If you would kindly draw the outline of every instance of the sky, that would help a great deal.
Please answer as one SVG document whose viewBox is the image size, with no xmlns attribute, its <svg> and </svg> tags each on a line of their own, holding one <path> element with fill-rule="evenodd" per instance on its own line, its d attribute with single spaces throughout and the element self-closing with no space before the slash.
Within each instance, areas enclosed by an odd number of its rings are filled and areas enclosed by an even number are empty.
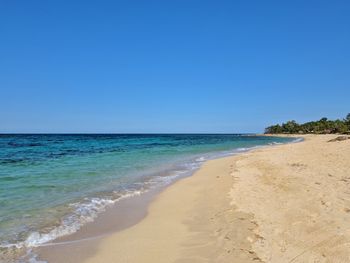
<svg viewBox="0 0 350 263">
<path fill-rule="evenodd" d="M 238 1 L 173 0 L 113 1 L 38 1 L 0 0 L 0 132 L 7 133 L 225 133 L 263 132 L 265 126 L 293 119 L 299 122 L 303 122 L 327 117 L 331 119 L 344 117 L 350 110 L 350 1 L 299 0 L 293 1 L 246 0 Z"/>
</svg>

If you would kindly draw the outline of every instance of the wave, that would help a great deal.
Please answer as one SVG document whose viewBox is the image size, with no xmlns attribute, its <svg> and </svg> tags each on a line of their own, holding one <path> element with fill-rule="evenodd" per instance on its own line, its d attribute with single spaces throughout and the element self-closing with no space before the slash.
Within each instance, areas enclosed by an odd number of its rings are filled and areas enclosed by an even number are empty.
<svg viewBox="0 0 350 263">
<path fill-rule="evenodd" d="M 304 141 L 304 138 L 300 137 L 298 138 L 297 138 L 291 142 L 296 143 Z"/>
<path fill-rule="evenodd" d="M 276 142 L 272 142 L 267 145 L 280 145 L 284 143 L 282 143 Z"/>
<path fill-rule="evenodd" d="M 79 202 L 68 204 L 74 211 L 62 219 L 60 224 L 49 231 L 44 233 L 37 231 L 30 233 L 25 240 L 15 243 L 4 243 L 0 244 L 0 248 L 13 248 L 17 249 L 38 247 L 48 243 L 60 237 L 66 236 L 75 233 L 86 223 L 93 222 L 100 213 L 105 211 L 109 207 L 113 205 L 117 202 L 125 199 L 141 195 L 156 187 L 165 186 L 169 184 L 182 175 L 198 167 L 194 165 L 188 165 L 186 170 L 180 170 L 169 176 L 157 176 L 149 180 L 142 183 L 139 189 L 124 189 L 123 191 L 113 192 L 112 197 L 108 198 L 99 197 L 87 198 Z"/>
<path fill-rule="evenodd" d="M 36 231 L 29 234 L 27 238 L 23 241 L 17 243 L 7 244 L 0 244 L 0 248 L 18 248 L 16 249 L 26 248 L 37 247 L 54 240 L 57 238 L 75 233 L 77 231 L 85 224 L 94 221 L 98 214 L 106 210 L 106 208 L 123 199 L 141 194 L 141 191 L 133 191 L 135 192 L 126 193 L 118 198 L 113 200 L 114 199 L 100 198 L 96 197 L 92 198 L 86 198 L 84 201 L 70 204 L 70 206 L 75 209 L 73 212 L 62 219 L 60 225 L 54 228 L 46 233 L 41 233 Z"/>
</svg>

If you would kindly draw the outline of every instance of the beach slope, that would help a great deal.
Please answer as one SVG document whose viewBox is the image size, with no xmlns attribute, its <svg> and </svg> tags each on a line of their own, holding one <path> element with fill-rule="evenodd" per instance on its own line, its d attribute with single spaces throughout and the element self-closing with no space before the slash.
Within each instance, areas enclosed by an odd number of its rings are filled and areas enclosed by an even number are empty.
<svg viewBox="0 0 350 263">
<path fill-rule="evenodd" d="M 179 181 L 162 192 L 150 205 L 147 216 L 137 224 L 127 229 L 115 233 L 105 238 L 100 242 L 94 255 L 88 258 L 85 262 L 182 262 L 305 262 L 350 262 L 350 140 L 332 142 L 328 142 L 334 135 L 306 136 L 304 142 L 263 148 L 239 155 L 206 162 L 199 171 L 192 176 Z"/>
</svg>

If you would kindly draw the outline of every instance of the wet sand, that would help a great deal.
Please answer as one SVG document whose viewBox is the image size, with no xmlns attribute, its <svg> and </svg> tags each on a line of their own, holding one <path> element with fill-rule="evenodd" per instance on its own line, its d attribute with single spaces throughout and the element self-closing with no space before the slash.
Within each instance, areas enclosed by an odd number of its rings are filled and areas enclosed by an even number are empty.
<svg viewBox="0 0 350 263">
<path fill-rule="evenodd" d="M 80 249 L 72 249 L 62 253 L 51 254 L 51 259 L 56 262 L 174 262 L 178 263 L 193 262 L 350 262 L 350 140 L 335 142 L 327 142 L 336 135 L 307 135 L 304 142 L 263 148 L 231 157 L 208 161 L 192 176 L 178 181 L 155 196 L 143 218 L 138 222 L 90 243 L 90 253 L 85 252 L 87 246 L 80 244 Z M 73 261 L 69 255 L 78 255 Z"/>
<path fill-rule="evenodd" d="M 93 221 L 83 226 L 80 230 L 73 234 L 59 238 L 49 243 L 35 249 L 34 248 L 34 253 L 39 255 L 39 259 L 45 261 L 52 263 L 58 263 L 62 262 L 69 263 L 82 262 L 95 253 L 99 242 L 112 233 L 117 232 L 130 227 L 141 221 L 147 214 L 147 207 L 154 199 L 156 195 L 164 189 L 164 187 L 160 187 L 149 190 L 150 191 L 134 197 L 121 200 L 101 214 Z"/>
</svg>

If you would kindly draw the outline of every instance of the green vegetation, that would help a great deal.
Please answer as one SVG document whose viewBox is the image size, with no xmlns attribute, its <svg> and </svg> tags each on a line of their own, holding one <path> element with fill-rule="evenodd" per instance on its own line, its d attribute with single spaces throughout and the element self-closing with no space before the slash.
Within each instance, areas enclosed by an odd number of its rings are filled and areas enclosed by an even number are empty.
<svg viewBox="0 0 350 263">
<path fill-rule="evenodd" d="M 344 134 L 350 134 L 350 112 L 345 119 L 341 120 L 340 119 L 334 120 L 328 120 L 327 118 L 323 118 L 318 121 L 313 121 L 300 124 L 293 120 L 285 123 L 270 126 L 265 129 L 265 134 L 276 134 L 280 133 L 293 134 L 299 133 L 300 134 L 312 133 L 317 134 L 337 134 L 335 133 Z"/>
</svg>

